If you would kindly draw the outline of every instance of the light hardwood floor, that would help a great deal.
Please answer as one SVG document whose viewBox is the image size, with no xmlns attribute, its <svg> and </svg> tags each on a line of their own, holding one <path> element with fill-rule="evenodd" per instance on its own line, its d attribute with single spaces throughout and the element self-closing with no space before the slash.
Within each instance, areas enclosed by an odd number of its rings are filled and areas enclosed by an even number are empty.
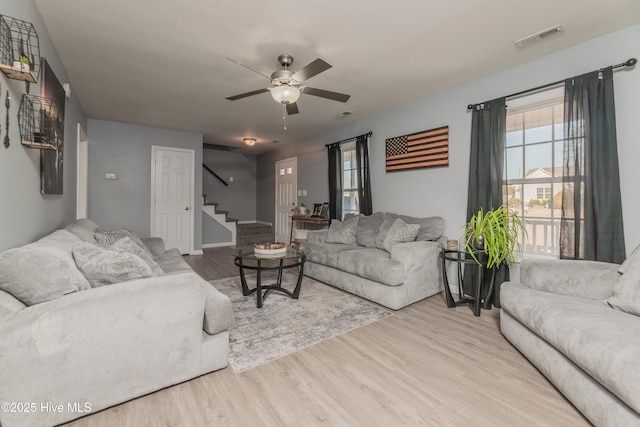
<svg viewBox="0 0 640 427">
<path fill-rule="evenodd" d="M 434 426 L 589 426 L 587 422 L 537 370 L 503 338 L 499 331 L 499 310 L 483 310 L 480 318 L 475 318 L 467 307 L 447 309 L 442 293 L 395 312 L 389 317 L 253 369 L 237 374 L 229 367 L 86 417 L 69 424 L 75 426 Z M 238 274 L 227 249 L 205 249 L 205 256 L 189 256 L 185 259 L 207 280 Z"/>
</svg>

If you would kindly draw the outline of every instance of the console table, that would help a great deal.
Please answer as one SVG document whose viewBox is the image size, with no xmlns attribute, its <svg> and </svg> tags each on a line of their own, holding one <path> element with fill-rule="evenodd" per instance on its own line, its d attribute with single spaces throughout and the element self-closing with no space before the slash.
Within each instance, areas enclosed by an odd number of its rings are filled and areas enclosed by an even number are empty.
<svg viewBox="0 0 640 427">
<path fill-rule="evenodd" d="M 291 219 L 290 239 L 290 243 L 292 242 L 294 225 L 295 222 L 312 224 L 321 225 L 330 225 L 330 219 L 321 217 L 317 217 L 309 216 L 311 217 L 303 216 L 292 216 Z"/>
</svg>

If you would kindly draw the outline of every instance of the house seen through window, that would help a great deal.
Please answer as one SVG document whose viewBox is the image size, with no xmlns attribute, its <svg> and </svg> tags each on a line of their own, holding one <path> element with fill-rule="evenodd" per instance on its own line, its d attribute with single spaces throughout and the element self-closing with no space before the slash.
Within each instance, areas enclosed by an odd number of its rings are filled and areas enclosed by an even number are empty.
<svg viewBox="0 0 640 427">
<path fill-rule="evenodd" d="M 353 213 L 357 214 L 361 211 L 359 210 L 358 189 L 358 179 L 355 142 L 354 142 L 341 145 L 343 172 L 343 196 L 342 217 L 348 213 Z"/>
<path fill-rule="evenodd" d="M 504 174 L 505 183 L 504 197 L 509 207 L 519 215 L 527 231 L 527 236 L 521 236 L 521 244 L 524 252 L 558 256 L 562 199 L 563 149 L 564 127 L 564 86 L 561 86 L 515 99 L 507 100 L 507 111 Z"/>
</svg>

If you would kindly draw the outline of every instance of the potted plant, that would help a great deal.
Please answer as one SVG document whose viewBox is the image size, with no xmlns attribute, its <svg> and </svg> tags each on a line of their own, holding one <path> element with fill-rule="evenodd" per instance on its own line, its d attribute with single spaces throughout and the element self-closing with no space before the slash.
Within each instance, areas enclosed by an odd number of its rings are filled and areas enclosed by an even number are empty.
<svg viewBox="0 0 640 427">
<path fill-rule="evenodd" d="M 486 255 L 486 268 L 495 268 L 504 263 L 510 265 L 521 256 L 519 237 L 520 232 L 527 233 L 518 215 L 504 205 L 485 212 L 482 208 L 472 217 L 466 225 L 464 239 L 465 247 L 477 263 L 482 264 L 475 255 L 480 252 Z"/>
<path fill-rule="evenodd" d="M 19 55 L 19 59 L 14 61 L 13 65 L 15 68 L 19 68 L 23 71 L 27 72 L 30 71 L 30 62 L 27 56 L 23 54 Z"/>
</svg>

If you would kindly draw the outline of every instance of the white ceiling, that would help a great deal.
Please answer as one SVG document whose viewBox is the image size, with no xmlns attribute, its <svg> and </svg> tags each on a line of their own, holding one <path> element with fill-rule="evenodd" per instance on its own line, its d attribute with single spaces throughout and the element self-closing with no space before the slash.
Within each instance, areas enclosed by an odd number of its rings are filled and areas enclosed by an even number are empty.
<svg viewBox="0 0 640 427">
<path fill-rule="evenodd" d="M 259 143 L 243 152 L 259 153 L 277 146 L 266 142 L 275 140 L 284 145 L 366 116 L 387 110 L 589 39 L 640 22 L 640 0 L 400 0 L 396 2 L 376 0 L 35 0 L 75 92 L 89 118 L 203 133 L 205 143 L 243 147 L 243 137 L 256 137 Z M 295 57 L 294 72 L 319 57 L 334 67 L 308 80 L 305 85 L 352 95 L 347 104 L 303 94 L 298 102 L 300 114 L 287 117 L 288 130 L 283 130 L 282 108 L 266 93 L 231 102 L 224 98 L 271 85 L 267 79 L 226 59 L 232 58 L 269 76 L 278 67 L 276 57 L 283 52 Z M 561 23 L 565 31 L 522 50 L 513 41 Z M 354 113 L 342 119 L 335 115 L 348 110 Z"/>
</svg>

